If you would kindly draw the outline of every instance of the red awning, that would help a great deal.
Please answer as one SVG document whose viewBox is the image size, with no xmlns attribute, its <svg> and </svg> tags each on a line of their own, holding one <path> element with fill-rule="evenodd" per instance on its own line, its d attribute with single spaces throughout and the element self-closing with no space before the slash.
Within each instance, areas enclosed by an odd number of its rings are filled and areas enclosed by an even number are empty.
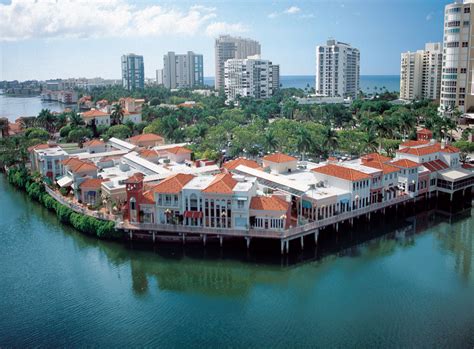
<svg viewBox="0 0 474 349">
<path fill-rule="evenodd" d="M 184 213 L 184 217 L 187 218 L 201 218 L 203 217 L 203 213 L 200 211 L 185 211 Z"/>
</svg>

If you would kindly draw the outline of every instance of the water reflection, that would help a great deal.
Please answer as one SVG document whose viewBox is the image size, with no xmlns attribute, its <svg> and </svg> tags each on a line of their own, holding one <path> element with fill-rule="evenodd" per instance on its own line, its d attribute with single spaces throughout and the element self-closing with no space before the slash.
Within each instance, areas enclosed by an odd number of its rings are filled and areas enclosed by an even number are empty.
<svg viewBox="0 0 474 349">
<path fill-rule="evenodd" d="M 155 246 L 135 244 L 127 245 L 102 241 L 82 235 L 70 228 L 60 225 L 55 216 L 38 205 L 30 202 L 25 196 L 20 202 L 28 207 L 24 212 L 21 221 L 32 222 L 38 219 L 46 226 L 56 226 L 58 236 L 65 234 L 73 240 L 76 251 L 96 250 L 106 257 L 109 264 L 118 267 L 127 267 L 131 275 L 131 288 L 135 297 L 144 297 L 150 293 L 150 288 L 156 284 L 159 290 L 210 296 L 247 298 L 255 287 L 276 285 L 285 288 L 296 275 L 313 283 L 326 274 L 324 273 L 345 258 L 349 258 L 355 267 L 366 265 L 391 256 L 400 251 L 417 247 L 417 240 L 423 236 L 432 233 L 439 249 L 453 257 L 453 268 L 465 283 L 472 282 L 474 247 L 474 231 L 473 208 L 461 209 L 454 213 L 441 211 L 436 207 L 422 206 L 409 211 L 372 219 L 371 223 L 362 220 L 351 229 L 348 225 L 343 225 L 338 233 L 328 230 L 321 232 L 318 247 L 306 240 L 304 252 L 300 250 L 298 241 L 292 242 L 290 256 L 280 256 L 277 242 L 267 249 L 261 249 L 257 242 L 255 248 L 249 252 L 241 245 L 237 244 L 224 246 L 223 250 L 216 246 L 209 246 L 204 250 L 201 246 L 161 245 Z M 419 256 L 419 263 L 423 263 L 423 256 Z M 119 274 L 124 268 L 115 268 Z"/>
</svg>

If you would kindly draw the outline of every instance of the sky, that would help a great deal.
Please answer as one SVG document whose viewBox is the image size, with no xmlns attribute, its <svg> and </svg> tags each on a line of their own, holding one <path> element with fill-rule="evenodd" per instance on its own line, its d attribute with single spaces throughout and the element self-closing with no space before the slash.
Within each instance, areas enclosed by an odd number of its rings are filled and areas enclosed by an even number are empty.
<svg viewBox="0 0 474 349">
<path fill-rule="evenodd" d="M 0 80 L 15 80 L 87 77 L 121 78 L 120 57 L 127 52 L 144 55 L 145 77 L 154 78 L 156 69 L 162 68 L 164 54 L 170 50 L 180 54 L 190 50 L 204 55 L 204 77 L 214 76 L 214 38 L 220 34 L 233 34 L 258 40 L 262 47 L 262 57 L 280 65 L 281 75 L 315 75 L 315 47 L 330 38 L 349 43 L 361 51 L 361 75 L 399 75 L 400 52 L 423 49 L 425 42 L 442 42 L 444 5 L 454 1 L 438 0 L 357 0 L 268 1 L 264 0 L 202 1 L 175 0 L 170 2 L 145 0 L 0 0 Z"/>
</svg>

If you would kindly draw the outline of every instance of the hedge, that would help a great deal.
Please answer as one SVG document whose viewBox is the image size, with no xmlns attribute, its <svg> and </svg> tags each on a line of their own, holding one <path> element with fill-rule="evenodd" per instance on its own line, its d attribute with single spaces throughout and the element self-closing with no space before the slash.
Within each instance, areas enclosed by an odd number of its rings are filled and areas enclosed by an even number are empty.
<svg viewBox="0 0 474 349">
<path fill-rule="evenodd" d="M 117 239 L 121 237 L 120 232 L 115 229 L 115 223 L 112 221 L 104 221 L 85 215 L 74 212 L 73 210 L 57 201 L 45 191 L 44 184 L 35 181 L 25 168 L 10 168 L 7 175 L 8 181 L 17 188 L 25 190 L 29 197 L 40 203 L 49 210 L 54 211 L 61 222 L 72 226 L 79 231 L 86 234 L 95 236 L 102 239 Z"/>
</svg>

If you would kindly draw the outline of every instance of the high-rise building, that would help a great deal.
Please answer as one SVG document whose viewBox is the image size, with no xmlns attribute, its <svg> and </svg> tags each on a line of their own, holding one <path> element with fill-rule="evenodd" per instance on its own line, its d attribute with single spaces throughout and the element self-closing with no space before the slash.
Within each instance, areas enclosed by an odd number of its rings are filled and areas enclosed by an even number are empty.
<svg viewBox="0 0 474 349">
<path fill-rule="evenodd" d="M 157 85 L 163 85 L 163 69 L 157 69 L 156 72 L 156 81 Z"/>
<path fill-rule="evenodd" d="M 191 88 L 205 85 L 204 84 L 203 69 L 203 54 L 196 54 L 188 50 L 187 54 L 175 54 L 175 52 L 169 52 L 163 56 L 163 85 L 167 88 L 173 89 L 178 88 Z"/>
<path fill-rule="evenodd" d="M 278 65 L 272 65 L 272 83 L 273 93 L 275 93 L 280 87 L 280 66 Z"/>
<path fill-rule="evenodd" d="M 238 96 L 245 97 L 253 97 L 259 99 L 263 99 L 271 97 L 275 91 L 273 82 L 277 80 L 279 85 L 279 76 L 274 76 L 274 73 L 279 75 L 279 67 L 275 68 L 270 61 L 261 59 L 259 55 L 255 55 L 244 59 L 230 59 L 225 62 L 225 91 L 228 101 L 236 100 Z"/>
<path fill-rule="evenodd" d="M 229 59 L 244 59 L 250 56 L 259 55 L 261 54 L 261 47 L 259 42 L 254 40 L 238 37 L 234 37 L 227 35 L 220 35 L 215 41 L 215 89 L 218 90 L 223 89 L 225 84 L 224 79 L 224 68 L 225 62 Z"/>
<path fill-rule="evenodd" d="M 315 90 L 317 94 L 333 97 L 348 97 L 355 98 L 359 90 L 360 70 L 360 54 L 359 50 L 345 43 L 330 39 L 326 45 L 320 45 L 316 47 L 316 73 Z"/>
<path fill-rule="evenodd" d="M 144 67 L 143 56 L 139 55 L 132 54 L 122 55 L 121 61 L 122 71 L 122 86 L 129 90 L 133 90 L 139 88 L 144 88 Z"/>
<path fill-rule="evenodd" d="M 400 98 L 407 100 L 427 99 L 438 100 L 440 96 L 441 77 L 442 65 L 442 52 L 440 43 L 427 43 L 424 50 L 419 50 L 415 52 L 405 52 L 401 54 L 400 81 Z"/>
<path fill-rule="evenodd" d="M 449 116 L 455 108 L 462 112 L 466 112 L 474 106 L 474 89 L 472 85 L 472 75 L 474 52 L 474 44 L 471 38 L 471 30 L 473 21 L 474 1 L 468 0 L 454 2 L 445 6 L 444 27 L 443 54 L 443 62 L 441 84 L 440 111 Z"/>
</svg>

